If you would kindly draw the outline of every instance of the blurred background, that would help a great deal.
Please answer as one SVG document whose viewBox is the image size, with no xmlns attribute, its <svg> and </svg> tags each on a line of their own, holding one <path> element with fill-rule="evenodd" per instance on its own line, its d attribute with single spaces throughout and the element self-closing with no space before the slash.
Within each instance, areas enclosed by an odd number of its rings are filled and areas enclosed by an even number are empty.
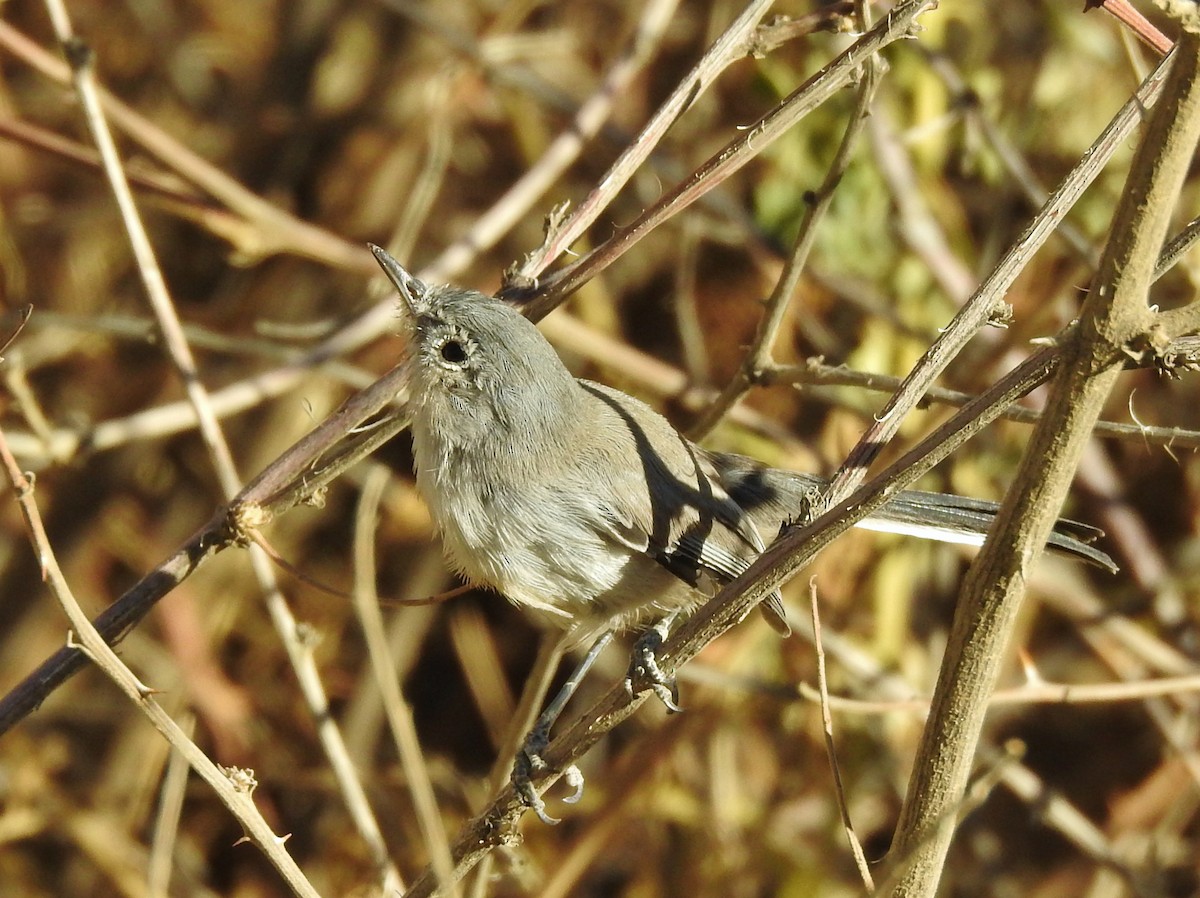
<svg viewBox="0 0 1200 898">
<path fill-rule="evenodd" d="M 393 366 L 403 346 L 386 332 L 269 390 L 254 385 L 386 298 L 364 242 L 385 244 L 416 271 L 494 293 L 505 269 L 541 243 L 545 215 L 562 200 L 579 201 L 742 6 L 732 1 L 678 3 L 572 164 L 489 240 L 462 241 L 598 92 L 652 4 L 573 0 L 143 2 L 70 3 L 76 29 L 94 51 L 98 79 L 130 113 L 114 125 L 154 246 L 209 391 L 230 399 L 221 416 L 243 478 L 249 479 L 353 392 Z M 846 366 L 838 377 L 753 390 L 706 443 L 818 473 L 834 469 L 887 397 L 852 381 L 854 371 L 902 377 L 1031 219 L 1038 199 L 1071 169 L 1160 56 L 1104 13 L 1076 3 L 961 0 L 922 16 L 919 38 L 894 44 L 863 135 L 825 216 L 772 356 L 782 365 Z M 1168 440 L 1133 433 L 1095 438 L 1066 514 L 1102 527 L 1120 575 L 1049 557 L 1038 566 L 979 764 L 983 787 L 956 840 L 942 885 L 945 896 L 1196 895 L 1200 793 L 1195 696 L 1184 693 L 1143 701 L 1033 703 L 1021 697 L 1028 683 L 1108 683 L 1196 673 L 1200 398 L 1196 382 L 1139 370 L 1122 378 L 1106 419 L 1178 429 Z M 183 388 L 154 334 L 132 255 L 41 4 L 11 0 L 0 22 L 0 284 L 10 333 L 25 303 L 33 316 L 5 357 L 3 427 L 24 466 L 37 472 L 37 499 L 67 577 L 90 614 L 99 613 L 222 506 L 210 460 L 182 408 Z M 649 704 L 586 757 L 587 792 L 576 807 L 546 796 L 560 827 L 525 820 L 523 844 L 498 854 L 474 895 L 849 896 L 863 893 L 840 822 L 818 707 L 800 686 L 816 682 L 815 650 L 800 637 L 782 641 L 756 616 L 711 646 L 683 674 L 682 716 Z M 169 782 L 169 746 L 105 677 L 89 667 L 0 741 L 0 881 L 7 896 L 286 895 L 285 886 L 202 781 Z M 543 327 L 574 371 L 650 400 L 685 430 L 738 370 L 797 229 L 846 129 L 856 92 L 844 89 L 698 204 L 654 232 L 551 315 Z M 384 621 L 446 829 L 452 834 L 486 803 L 488 778 L 541 635 L 500 596 L 476 591 L 433 607 L 395 605 L 455 586 L 411 478 L 411 450 L 403 436 L 330 487 L 322 507 L 296 508 L 264 531 L 273 548 L 310 578 L 348 592 L 362 484 L 380 464 L 388 471 L 374 536 Z M 216 762 L 255 770 L 258 805 L 323 895 L 375 895 L 380 873 L 355 830 L 245 556 L 233 549 L 206 563 L 121 644 L 121 656 Z M 848 811 L 871 862 L 886 855 L 969 551 L 875 534 L 848 534 L 814 565 L 834 695 L 834 728 Z M 701 96 L 575 250 L 606 239 L 852 43 L 845 6 L 785 2 L 771 11 L 813 24 L 762 57 L 738 60 Z M 288 605 L 309 630 L 324 688 L 397 870 L 410 881 L 429 861 L 352 604 L 281 572 Z M 1129 140 L 1008 293 L 1013 322 L 980 335 L 944 376 L 943 387 L 974 394 L 1077 315 L 1134 147 Z M 9 690 L 66 641 L 67 621 L 41 580 L 14 501 L 0 504 L 0 689 Z M 921 486 L 1000 499 L 1022 452 L 1029 425 L 1002 420 L 970 443 Z M 1155 288 L 1162 308 L 1191 299 L 1197 262 L 1189 256 Z M 623 675 L 625 655 L 611 649 L 573 713 Z M 935 402 L 905 423 L 904 446 L 948 416 Z M 784 592 L 793 615 L 808 615 L 807 574 Z M 176 832 L 162 822 L 163 794 L 182 799 Z M 1189 183 L 1179 223 L 1197 206 Z"/>
</svg>

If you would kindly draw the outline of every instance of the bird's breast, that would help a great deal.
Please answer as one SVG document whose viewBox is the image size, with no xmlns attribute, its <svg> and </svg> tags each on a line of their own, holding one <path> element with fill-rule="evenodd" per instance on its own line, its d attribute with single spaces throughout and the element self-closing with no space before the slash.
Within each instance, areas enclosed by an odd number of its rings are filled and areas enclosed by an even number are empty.
<svg viewBox="0 0 1200 898">
<path fill-rule="evenodd" d="M 546 463 L 502 470 L 496 460 L 480 467 L 476 455 L 453 446 L 432 444 L 418 428 L 413 428 L 418 487 L 439 530 L 447 557 L 458 571 L 473 583 L 488 586 L 560 627 L 586 630 L 600 623 L 623 626 L 639 623 L 650 614 L 694 603 L 700 595 L 652 559 L 617 538 L 599 503 L 590 500 L 586 485 L 576 482 L 577 470 L 570 465 L 554 467 Z"/>
</svg>

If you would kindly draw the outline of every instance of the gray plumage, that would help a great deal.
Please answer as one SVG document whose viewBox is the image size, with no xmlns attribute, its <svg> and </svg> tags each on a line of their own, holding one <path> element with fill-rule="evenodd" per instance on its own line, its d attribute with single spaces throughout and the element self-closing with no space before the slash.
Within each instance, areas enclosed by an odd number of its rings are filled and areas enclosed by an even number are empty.
<svg viewBox="0 0 1200 898">
<path fill-rule="evenodd" d="M 609 627 L 630 627 L 662 614 L 695 606 L 745 569 L 821 481 L 818 477 L 769 468 L 746 457 L 709 452 L 688 441 L 651 407 L 615 389 L 573 377 L 535 326 L 506 304 L 476 292 L 452 287 L 429 287 L 409 275 L 382 250 L 372 248 L 402 296 L 417 484 L 440 531 L 448 558 L 466 579 L 492 588 L 561 627 L 574 629 L 581 639 Z M 861 525 L 951 541 L 980 543 L 997 507 L 990 503 L 932 493 L 906 492 Z M 1108 556 L 1086 544 L 1100 532 L 1073 522 L 1061 522 L 1050 545 L 1105 567 L 1115 568 Z M 762 606 L 773 626 L 787 632 L 778 593 Z"/>
</svg>

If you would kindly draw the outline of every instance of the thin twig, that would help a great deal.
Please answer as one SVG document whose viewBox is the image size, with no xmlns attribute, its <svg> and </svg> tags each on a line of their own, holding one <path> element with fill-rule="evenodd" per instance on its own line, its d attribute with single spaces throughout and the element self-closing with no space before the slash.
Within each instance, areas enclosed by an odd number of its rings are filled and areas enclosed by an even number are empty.
<svg viewBox="0 0 1200 898">
<path fill-rule="evenodd" d="M 841 366 L 830 366 L 817 359 L 811 359 L 801 365 L 774 367 L 763 372 L 761 380 L 764 385 L 851 386 L 883 393 L 894 393 L 902 382 L 901 378 L 890 375 L 863 372 Z M 1099 421 L 1095 430 L 1097 436 L 1136 440 L 1143 443 L 1189 449 L 1200 448 L 1200 432 L 1181 428 Z M 977 395 L 943 387 L 933 386 L 925 393 L 924 402 L 960 407 L 971 401 Z M 1003 412 L 1002 419 L 1024 423 L 1036 423 L 1044 416 L 1041 410 L 1021 405 L 1014 405 Z"/>
<path fill-rule="evenodd" d="M 773 364 L 772 350 L 816 239 L 817 228 L 831 204 L 837 186 L 841 183 L 870 113 L 882 65 L 878 57 L 872 57 L 863 64 L 862 75 L 844 133 L 822 183 L 807 202 L 794 243 L 771 294 L 767 299 L 757 332 L 742 364 L 732 380 L 693 427 L 690 435 L 695 439 L 700 439 L 711 431 L 752 385 L 757 383 L 761 372 Z"/>
<path fill-rule="evenodd" d="M 154 699 L 152 691 L 142 684 L 121 661 L 106 641 L 96 630 L 78 604 L 60 568 L 54 551 L 48 540 L 33 494 L 33 485 L 20 469 L 8 446 L 4 433 L 0 429 L 0 460 L 15 491 L 43 577 L 70 620 L 74 637 L 80 641 L 74 650 L 84 652 L 127 696 L 208 784 L 240 823 L 249 837 L 276 868 L 295 894 L 309 898 L 320 898 L 291 857 L 282 847 L 287 838 L 276 837 L 253 803 L 249 789 L 240 788 L 194 744 Z"/>
<path fill-rule="evenodd" d="M 375 465 L 362 485 L 354 529 L 354 607 L 361 625 L 376 686 L 383 699 L 383 706 L 414 806 L 418 824 L 437 879 L 447 884 L 447 895 L 457 896 L 458 892 L 451 879 L 453 863 L 449 853 L 448 839 L 409 704 L 404 698 L 396 674 L 396 665 L 386 638 L 375 585 L 377 571 L 374 544 L 378 521 L 378 507 L 390 476 L 386 469 Z"/>
<path fill-rule="evenodd" d="M 918 404 L 933 382 L 967 343 L 997 312 L 1001 299 L 1033 254 L 1055 230 L 1061 220 L 1099 173 L 1115 151 L 1142 120 L 1142 112 L 1158 97 L 1170 66 L 1169 56 L 1143 83 L 1132 99 L 1126 103 L 1047 201 L 1021 235 L 910 373 L 833 477 L 824 499 L 827 504 L 839 501 L 863 479 L 866 470 L 898 431 L 908 412 Z"/>
<path fill-rule="evenodd" d="M 146 878 L 148 889 L 152 898 L 167 898 L 174 855 L 177 845 L 179 823 L 182 813 L 189 768 L 187 759 L 181 752 L 172 749 L 169 753 L 167 766 L 160 791 L 158 811 L 156 815 Z M 191 740 L 195 724 L 195 716 L 189 712 L 180 727 L 182 732 Z"/>
<path fill-rule="evenodd" d="M 594 94 L 580 105 L 567 129 L 554 139 L 539 159 L 487 210 L 476 217 L 469 231 L 443 250 L 426 269 L 426 276 L 436 281 L 452 278 L 463 270 L 477 255 L 493 246 L 529 209 L 576 160 L 588 140 L 597 134 L 611 113 L 615 100 L 624 95 L 628 86 L 650 59 L 674 13 L 679 0 L 652 0 L 646 4 L 631 41 L 614 62 Z"/>
<path fill-rule="evenodd" d="M 1040 704 L 1063 705 L 1108 704 L 1143 701 L 1152 698 L 1200 692 L 1200 673 L 1182 676 L 1156 678 L 1136 681 L 1089 684 L 1042 683 L 997 690 L 988 697 L 989 707 L 1036 705 Z M 842 713 L 872 715 L 892 713 L 927 714 L 930 707 L 929 698 L 870 700 L 839 696 L 822 696 L 819 689 L 802 682 L 795 687 L 796 696 L 813 703 L 827 702 L 831 709 Z"/>
<path fill-rule="evenodd" d="M 103 175 L 103 164 L 99 154 L 81 143 L 64 137 L 32 123 L 9 117 L 0 117 L 0 135 L 20 144 L 99 173 Z M 128 178 L 132 185 L 182 204 L 202 202 L 199 195 L 187 189 L 186 183 L 152 172 L 128 172 Z"/>
<path fill-rule="evenodd" d="M 509 276 L 510 283 L 522 285 L 534 282 L 549 265 L 571 246 L 596 219 L 639 168 L 672 125 L 708 87 L 722 70 L 750 50 L 749 39 L 754 29 L 771 4 L 769 0 L 753 0 L 715 42 L 656 112 L 638 136 L 618 158 L 585 199 L 579 203 L 569 215 L 551 224 L 543 244 L 526 258 Z"/>
<path fill-rule="evenodd" d="M 1173 46 L 1172 41 L 1147 19 L 1126 0 L 1089 0 L 1085 5 L 1085 10 L 1099 6 L 1123 24 L 1148 46 L 1163 54 L 1169 53 Z"/>
<path fill-rule="evenodd" d="M 830 709 L 825 657 L 821 631 L 818 596 L 815 576 L 809 583 L 809 593 L 816 657 L 819 700 L 822 717 L 822 726 L 827 755 L 834 782 L 834 791 L 845 834 L 860 876 L 868 894 L 874 894 L 875 885 L 861 844 L 854 829 L 848 807 L 834 740 L 832 718 Z"/>
<path fill-rule="evenodd" d="M 1163 249 L 1154 273 L 1155 281 L 1164 274 L 1175 266 L 1193 247 L 1200 238 L 1200 217 L 1192 219 L 1175 237 L 1171 239 Z"/>
<path fill-rule="evenodd" d="M 523 311 L 534 320 L 539 320 L 565 298 L 621 256 L 644 236 L 706 194 L 754 158 L 796 123 L 856 77 L 865 61 L 889 45 L 910 35 L 919 15 L 933 5 L 933 0 L 903 0 L 879 24 L 821 70 L 644 212 L 628 227 L 620 229 L 614 236 L 580 259 L 544 279 L 531 292 L 532 280 L 516 282 L 519 289 L 505 289 L 502 293 L 506 298 L 526 300 Z"/>
</svg>

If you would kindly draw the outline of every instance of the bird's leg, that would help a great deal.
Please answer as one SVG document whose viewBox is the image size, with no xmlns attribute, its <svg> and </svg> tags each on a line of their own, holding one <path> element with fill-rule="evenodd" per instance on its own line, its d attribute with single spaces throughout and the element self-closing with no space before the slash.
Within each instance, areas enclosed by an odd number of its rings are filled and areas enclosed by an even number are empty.
<svg viewBox="0 0 1200 898">
<path fill-rule="evenodd" d="M 549 734 L 565 707 L 600 654 L 613 638 L 613 632 L 609 631 L 599 637 L 573 671 L 560 690 L 540 714 L 525 740 L 515 759 L 511 780 L 514 789 L 526 807 L 530 808 L 545 823 L 551 825 L 558 823 L 559 819 L 548 816 L 544 803 L 533 786 L 532 775 L 546 769 L 547 765 L 542 755 L 549 742 Z M 575 791 L 563 801 L 575 804 L 583 794 L 584 778 L 577 766 L 572 764 L 563 771 L 563 778 Z"/>
<path fill-rule="evenodd" d="M 678 617 L 678 612 L 671 612 L 640 636 L 635 643 L 625 683 L 626 690 L 631 696 L 647 688 L 651 689 L 670 712 L 680 712 L 684 710 L 678 705 L 679 696 L 675 676 L 662 670 L 658 663 L 656 653 L 668 636 Z"/>
</svg>

